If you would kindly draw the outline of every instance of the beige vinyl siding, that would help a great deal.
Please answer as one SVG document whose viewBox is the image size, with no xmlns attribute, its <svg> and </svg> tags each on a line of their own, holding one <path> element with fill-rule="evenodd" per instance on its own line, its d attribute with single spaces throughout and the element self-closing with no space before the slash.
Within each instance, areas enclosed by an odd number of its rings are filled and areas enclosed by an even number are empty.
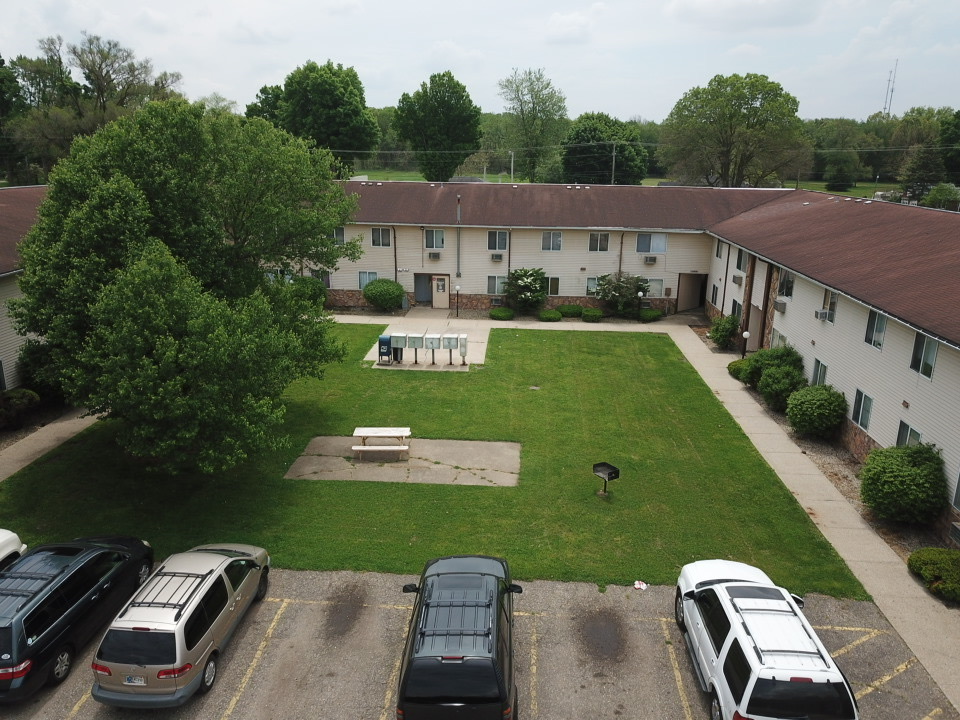
<svg viewBox="0 0 960 720">
<path fill-rule="evenodd" d="M 8 276 L 0 279 L 0 305 L 5 309 L 0 318 L 0 359 L 2 363 L 4 387 L 9 389 L 19 386 L 21 381 L 17 361 L 20 348 L 26 339 L 15 331 L 7 309 L 7 301 L 21 296 L 17 281 L 16 276 Z"/>
</svg>

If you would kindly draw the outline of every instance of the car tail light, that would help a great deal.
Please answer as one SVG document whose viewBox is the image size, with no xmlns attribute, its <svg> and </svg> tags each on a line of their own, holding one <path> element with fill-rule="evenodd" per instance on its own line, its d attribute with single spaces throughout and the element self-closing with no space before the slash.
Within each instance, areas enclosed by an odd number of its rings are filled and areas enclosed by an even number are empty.
<svg viewBox="0 0 960 720">
<path fill-rule="evenodd" d="M 405 715 L 403 710 L 397 707 L 396 712 L 396 720 L 404 720 Z"/>
<path fill-rule="evenodd" d="M 32 660 L 27 660 L 15 666 L 0 668 L 0 680 L 10 680 L 24 677 L 28 673 L 32 666 Z"/>
<path fill-rule="evenodd" d="M 739 712 L 735 711 L 731 720 L 750 720 L 739 713 Z"/>
<path fill-rule="evenodd" d="M 157 674 L 157 679 L 175 679 L 181 677 L 193 668 L 192 664 L 188 663 L 178 668 L 168 669 L 159 671 Z"/>
<path fill-rule="evenodd" d="M 508 707 L 503 711 L 502 716 L 503 720 L 512 720 L 514 716 L 513 717 L 513 712 L 512 707 Z"/>
<path fill-rule="evenodd" d="M 811 683 L 813 682 L 813 678 L 803 677 L 791 677 L 790 680 L 792 682 L 807 682 Z"/>
<path fill-rule="evenodd" d="M 111 676 L 112 674 L 111 670 L 106 666 L 98 664 L 94 662 L 90 664 L 94 672 L 102 675 Z"/>
</svg>

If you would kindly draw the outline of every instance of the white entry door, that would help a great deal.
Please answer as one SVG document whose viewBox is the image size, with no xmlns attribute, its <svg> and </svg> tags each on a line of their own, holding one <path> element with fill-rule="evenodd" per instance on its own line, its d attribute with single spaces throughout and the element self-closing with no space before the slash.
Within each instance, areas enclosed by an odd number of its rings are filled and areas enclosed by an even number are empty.
<svg viewBox="0 0 960 720">
<path fill-rule="evenodd" d="M 449 291 L 449 275 L 434 275 L 432 278 L 432 308 L 447 309 L 450 307 Z"/>
</svg>

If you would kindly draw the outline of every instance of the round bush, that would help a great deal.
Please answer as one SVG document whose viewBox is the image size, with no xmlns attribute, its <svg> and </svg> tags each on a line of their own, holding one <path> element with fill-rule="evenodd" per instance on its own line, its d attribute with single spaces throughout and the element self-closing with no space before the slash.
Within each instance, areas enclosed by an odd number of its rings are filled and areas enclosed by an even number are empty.
<svg viewBox="0 0 960 720">
<path fill-rule="evenodd" d="M 844 422 L 848 407 L 844 395 L 829 385 L 815 385 L 797 389 L 787 399 L 786 414 L 791 425 L 796 432 L 817 437 L 828 438 L 835 434 Z"/>
<path fill-rule="evenodd" d="M 802 372 L 793 367 L 781 366 L 773 366 L 765 370 L 758 384 L 758 389 L 767 404 L 775 411 L 782 412 L 786 409 L 788 399 L 792 393 L 806 386 L 807 382 Z"/>
<path fill-rule="evenodd" d="M 731 376 L 740 381 L 746 383 L 747 374 L 750 366 L 751 358 L 742 358 L 731 361 L 727 366 L 728 372 Z"/>
<path fill-rule="evenodd" d="M 773 367 L 787 367 L 794 368 L 802 374 L 803 368 L 803 359 L 799 352 L 791 346 L 786 345 L 773 348 L 761 348 L 751 354 L 746 365 L 745 377 L 741 379 L 752 387 L 758 389 L 761 378 L 766 370 Z"/>
<path fill-rule="evenodd" d="M 643 308 L 639 310 L 639 319 L 641 323 L 648 323 L 660 320 L 663 316 L 663 312 L 661 310 L 650 308 Z"/>
<path fill-rule="evenodd" d="M 717 345 L 721 350 L 729 350 L 735 347 L 736 341 L 740 339 L 735 337 L 740 325 L 740 317 L 736 315 L 727 315 L 729 316 L 717 317 L 713 319 L 709 336 Z"/>
<path fill-rule="evenodd" d="M 0 398 L 0 428 L 9 429 L 17 429 L 21 427 L 27 413 L 40 404 L 40 396 L 35 392 L 25 388 L 17 388 L 1 393 Z"/>
<path fill-rule="evenodd" d="M 559 305 L 556 309 L 563 317 L 581 317 L 584 309 L 583 306 L 573 304 Z"/>
<path fill-rule="evenodd" d="M 514 312 L 511 308 L 503 307 L 495 307 L 490 309 L 489 315 L 491 319 L 502 321 L 508 321 L 514 319 Z"/>
<path fill-rule="evenodd" d="M 379 278 L 368 283 L 363 290 L 363 296 L 370 304 L 381 310 L 392 311 L 402 307 L 405 292 L 402 285 L 395 281 L 384 278 Z"/>
<path fill-rule="evenodd" d="M 922 548 L 913 552 L 908 559 L 908 566 L 911 572 L 921 578 L 932 593 L 951 602 L 960 603 L 960 550 L 937 548 Z"/>
<path fill-rule="evenodd" d="M 583 322 L 595 323 L 599 323 L 603 315 L 603 311 L 598 308 L 584 308 L 581 318 Z"/>
<path fill-rule="evenodd" d="M 942 457 L 935 447 L 921 443 L 916 446 L 880 448 L 871 451 L 860 473 L 861 485 L 861 499 L 878 517 L 887 520 L 912 524 L 926 524 L 934 520 L 946 503 L 947 486 Z"/>
<path fill-rule="evenodd" d="M 563 317 L 558 310 L 544 310 L 540 312 L 539 317 L 540 321 L 545 322 L 560 322 Z"/>
</svg>

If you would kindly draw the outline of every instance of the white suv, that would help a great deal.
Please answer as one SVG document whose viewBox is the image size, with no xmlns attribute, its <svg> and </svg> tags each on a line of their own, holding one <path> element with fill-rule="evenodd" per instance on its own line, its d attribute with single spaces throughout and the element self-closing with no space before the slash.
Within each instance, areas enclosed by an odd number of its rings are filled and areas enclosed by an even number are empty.
<svg viewBox="0 0 960 720">
<path fill-rule="evenodd" d="M 803 600 L 776 586 L 762 570 L 741 563 L 721 560 L 704 560 L 685 565 L 679 577 L 675 602 L 675 619 L 684 636 L 701 689 L 711 694 L 711 720 L 736 720 L 798 718 L 809 720 L 858 720 L 857 702 L 847 681 L 802 613 Z"/>
</svg>

